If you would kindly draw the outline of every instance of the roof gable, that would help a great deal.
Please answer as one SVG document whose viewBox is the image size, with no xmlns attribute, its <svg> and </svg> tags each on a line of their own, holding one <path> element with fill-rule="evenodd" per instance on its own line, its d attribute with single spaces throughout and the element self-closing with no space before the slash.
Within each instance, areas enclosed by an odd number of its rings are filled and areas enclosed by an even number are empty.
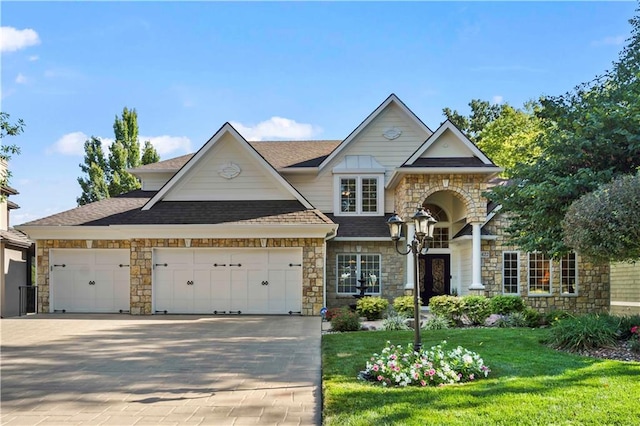
<svg viewBox="0 0 640 426">
<path fill-rule="evenodd" d="M 382 116 L 387 111 L 394 106 L 401 116 L 400 120 L 413 124 L 423 135 L 419 140 L 423 140 L 425 135 L 431 135 L 432 131 L 394 94 L 391 94 L 388 98 L 373 111 L 328 157 L 319 165 L 319 169 L 321 170 L 331 163 L 334 159 L 346 150 L 360 136 L 364 133 L 368 127 Z M 398 128 L 390 127 L 384 134 L 385 142 L 393 142 L 402 132 Z"/>
<path fill-rule="evenodd" d="M 158 192 L 142 209 L 149 210 L 160 201 L 191 201 L 296 200 L 308 208 L 314 207 L 276 171 L 229 123 L 225 123 L 184 165 Z"/>
<path fill-rule="evenodd" d="M 477 163 L 478 166 L 496 166 L 493 162 L 470 140 L 449 120 L 446 120 L 416 151 L 404 164 L 404 166 L 418 165 L 421 163 L 427 163 L 426 159 L 460 159 L 461 162 L 468 162 L 470 167 Z M 445 162 L 450 162 L 453 160 L 445 160 Z"/>
</svg>

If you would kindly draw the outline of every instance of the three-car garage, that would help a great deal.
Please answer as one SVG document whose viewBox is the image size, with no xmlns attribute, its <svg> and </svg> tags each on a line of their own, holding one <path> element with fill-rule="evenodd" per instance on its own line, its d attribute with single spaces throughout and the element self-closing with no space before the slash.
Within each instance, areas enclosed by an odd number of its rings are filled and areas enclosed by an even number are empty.
<svg viewBox="0 0 640 426">
<path fill-rule="evenodd" d="M 152 313 L 189 314 L 285 314 L 300 313 L 302 309 L 302 248 L 154 248 L 152 255 Z M 50 259 L 51 311 L 80 312 L 128 312 L 130 304 L 130 251 L 126 249 L 52 249 Z"/>
</svg>

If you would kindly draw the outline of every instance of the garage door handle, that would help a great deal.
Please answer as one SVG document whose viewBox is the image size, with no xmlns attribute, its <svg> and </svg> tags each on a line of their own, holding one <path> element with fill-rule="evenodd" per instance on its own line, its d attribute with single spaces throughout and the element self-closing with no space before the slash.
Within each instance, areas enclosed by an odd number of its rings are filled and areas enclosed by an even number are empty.
<svg viewBox="0 0 640 426">
<path fill-rule="evenodd" d="M 89 281 L 89 285 L 95 285 L 95 281 Z"/>
<path fill-rule="evenodd" d="M 291 263 L 290 262 L 289 267 L 298 266 L 302 266 L 302 264 L 295 264 Z"/>
<path fill-rule="evenodd" d="M 188 282 L 187 280 L 187 285 L 194 285 L 194 281 L 189 280 Z"/>
<path fill-rule="evenodd" d="M 265 286 L 269 285 L 268 281 L 262 281 L 261 285 Z"/>
<path fill-rule="evenodd" d="M 222 264 L 214 263 L 213 267 L 214 266 L 215 267 L 222 266 L 226 266 L 226 264 Z"/>
<path fill-rule="evenodd" d="M 239 263 L 237 264 L 229 264 L 229 266 L 236 266 L 241 267 L 241 264 Z"/>
</svg>

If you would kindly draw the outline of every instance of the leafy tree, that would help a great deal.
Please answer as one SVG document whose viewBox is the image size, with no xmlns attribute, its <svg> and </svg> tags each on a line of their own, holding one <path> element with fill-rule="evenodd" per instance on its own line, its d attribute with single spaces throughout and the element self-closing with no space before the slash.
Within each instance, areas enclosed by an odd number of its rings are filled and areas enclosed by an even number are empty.
<svg viewBox="0 0 640 426">
<path fill-rule="evenodd" d="M 0 112 L 0 161 L 8 162 L 13 155 L 20 155 L 20 147 L 15 144 L 5 144 L 5 137 L 10 136 L 17 136 L 23 132 L 24 124 L 23 120 L 19 119 L 14 123 L 10 123 L 10 115 L 5 112 Z M 9 185 L 9 179 L 11 175 L 10 171 L 4 167 L 0 176 L 0 186 L 3 187 Z M 4 200 L 5 196 L 0 193 L 0 201 Z"/>
<path fill-rule="evenodd" d="M 559 255 L 571 249 L 564 243 L 562 222 L 571 203 L 616 177 L 634 172 L 640 164 L 640 63 L 640 19 L 636 17 L 630 20 L 632 27 L 632 35 L 611 71 L 560 96 L 545 97 L 540 100 L 541 108 L 536 114 L 542 121 L 544 131 L 537 137 L 536 144 L 541 153 L 534 162 L 517 164 L 512 175 L 512 185 L 494 187 L 486 194 L 488 198 L 502 205 L 502 211 L 510 215 L 511 223 L 507 230 L 513 243 L 528 251 L 538 250 L 553 255 Z"/>
<path fill-rule="evenodd" d="M 616 179 L 611 183 L 603 185 L 595 191 L 582 196 L 569 206 L 562 225 L 566 244 L 572 247 L 580 253 L 594 259 L 616 261 L 631 261 L 640 259 L 640 221 L 637 216 L 640 209 L 640 171 L 635 175 L 626 175 Z"/>
<path fill-rule="evenodd" d="M 140 147 L 138 139 L 138 133 L 137 114 L 135 109 L 129 110 L 125 107 L 120 118 L 116 115 L 113 127 L 116 141 L 110 146 L 109 167 L 110 172 L 107 177 L 110 196 L 114 196 L 140 188 L 140 183 L 137 178 L 125 170 L 140 166 Z"/>
<path fill-rule="evenodd" d="M 160 157 L 155 148 L 150 141 L 145 141 L 141 161 L 143 165 L 155 163 L 160 161 Z"/>
<path fill-rule="evenodd" d="M 102 143 L 100 139 L 92 136 L 91 139 L 86 141 L 84 145 L 85 154 L 84 163 L 79 165 L 83 173 L 86 173 L 86 178 L 77 178 L 78 182 L 82 189 L 82 195 L 77 198 L 77 204 L 82 205 L 97 201 L 109 197 L 108 187 L 106 177 L 106 173 L 108 166 L 102 147 Z"/>
<path fill-rule="evenodd" d="M 468 117 L 463 115 L 456 110 L 452 110 L 448 107 L 443 109 L 443 114 L 459 129 L 465 133 L 467 137 L 475 143 L 478 143 L 482 137 L 481 133 L 485 126 L 497 119 L 501 114 L 503 106 L 478 99 L 474 99 L 469 102 L 471 113 Z"/>
</svg>

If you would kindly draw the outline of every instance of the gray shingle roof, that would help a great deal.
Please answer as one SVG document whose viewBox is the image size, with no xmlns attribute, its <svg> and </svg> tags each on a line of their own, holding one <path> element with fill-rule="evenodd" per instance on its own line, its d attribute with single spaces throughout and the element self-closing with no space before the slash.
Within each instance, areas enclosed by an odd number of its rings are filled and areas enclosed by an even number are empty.
<svg viewBox="0 0 640 426">
<path fill-rule="evenodd" d="M 34 243 L 22 232 L 11 228 L 7 230 L 0 230 L 0 238 L 4 242 L 16 246 L 24 248 L 30 247 Z"/>
<path fill-rule="evenodd" d="M 107 226 L 111 225 L 186 224 L 254 223 L 269 224 L 295 223 L 300 224 L 332 224 L 329 218 L 317 210 L 308 209 L 296 200 L 236 201 L 165 201 L 157 203 L 153 208 L 144 211 L 140 210 L 156 192 L 152 191 L 134 191 L 132 192 L 93 203 L 24 224 L 26 226 Z"/>
<path fill-rule="evenodd" d="M 375 238 L 390 238 L 389 229 L 387 221 L 393 214 L 389 213 L 384 216 L 338 216 L 331 214 L 326 214 L 327 217 L 339 225 L 337 237 L 352 238 L 356 237 Z"/>
</svg>

